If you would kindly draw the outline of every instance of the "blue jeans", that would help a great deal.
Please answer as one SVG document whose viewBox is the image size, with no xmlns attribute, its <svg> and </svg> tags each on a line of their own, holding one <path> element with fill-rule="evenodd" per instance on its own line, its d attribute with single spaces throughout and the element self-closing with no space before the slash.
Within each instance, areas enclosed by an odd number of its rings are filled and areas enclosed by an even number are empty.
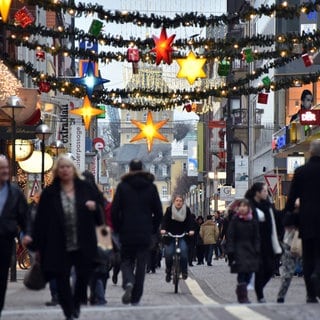
<svg viewBox="0 0 320 320">
<path fill-rule="evenodd" d="M 188 247 L 186 242 L 185 239 L 181 238 L 180 240 L 179 238 L 179 245 L 181 252 L 180 258 L 180 262 L 181 272 L 183 273 L 187 273 L 188 259 Z M 171 240 L 169 244 L 165 245 L 165 254 L 166 268 L 170 270 L 171 270 L 173 262 L 173 257 L 175 249 L 175 240 L 173 239 L 169 239 Z"/>
<path fill-rule="evenodd" d="M 211 265 L 212 261 L 213 254 L 214 248 L 215 245 L 213 244 L 208 244 L 206 245 L 205 246 L 205 255 L 206 261 L 208 265 Z"/>
</svg>

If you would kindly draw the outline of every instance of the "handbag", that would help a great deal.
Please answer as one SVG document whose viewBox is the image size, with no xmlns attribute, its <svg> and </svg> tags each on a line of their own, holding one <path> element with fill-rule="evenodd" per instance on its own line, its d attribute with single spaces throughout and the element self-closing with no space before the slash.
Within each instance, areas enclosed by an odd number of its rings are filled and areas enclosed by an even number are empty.
<svg viewBox="0 0 320 320">
<path fill-rule="evenodd" d="M 101 249 L 110 251 L 113 249 L 112 236 L 111 228 L 105 225 L 100 225 L 102 226 L 97 226 L 96 228 L 97 244 Z"/>
<path fill-rule="evenodd" d="M 302 241 L 300 237 L 299 239 L 299 231 L 297 230 L 295 230 L 293 238 L 291 244 L 290 251 L 293 256 L 298 257 L 302 257 Z"/>
<path fill-rule="evenodd" d="M 28 289 L 33 290 L 39 290 L 44 289 L 46 285 L 46 281 L 40 266 L 39 262 L 34 262 L 34 263 L 31 267 L 26 273 L 23 280 L 23 283 Z"/>
</svg>

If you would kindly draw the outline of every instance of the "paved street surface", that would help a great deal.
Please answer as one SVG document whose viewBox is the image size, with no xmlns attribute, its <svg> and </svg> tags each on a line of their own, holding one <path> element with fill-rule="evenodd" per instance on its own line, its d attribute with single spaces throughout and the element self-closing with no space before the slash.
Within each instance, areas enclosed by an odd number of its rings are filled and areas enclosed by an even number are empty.
<svg viewBox="0 0 320 320">
<path fill-rule="evenodd" d="M 236 275 L 230 274 L 228 266 L 223 260 L 213 261 L 213 266 L 200 265 L 189 268 L 190 278 L 186 281 L 181 281 L 180 291 L 177 295 L 173 293 L 173 285 L 165 282 L 164 277 L 164 267 L 157 269 L 156 274 L 147 274 L 143 299 L 139 306 L 129 306 L 121 304 L 121 298 L 123 291 L 120 285 L 120 278 L 118 285 L 113 285 L 109 278 L 106 296 L 108 304 L 102 307 L 85 306 L 81 310 L 80 320 L 99 320 L 103 319 L 116 320 L 125 319 L 134 320 L 147 319 L 190 320 L 200 319 L 235 320 L 239 319 L 244 320 L 320 320 L 320 304 L 306 304 L 304 283 L 302 278 L 294 277 L 284 305 L 275 303 L 280 282 L 280 278 L 273 278 L 265 289 L 266 304 L 257 304 L 255 298 L 254 291 L 250 290 L 248 295 L 253 303 L 246 305 L 241 305 L 236 302 L 235 288 L 236 282 Z M 65 320 L 60 307 L 47 307 L 43 304 L 50 299 L 49 288 L 36 292 L 28 290 L 22 285 L 23 271 L 18 270 L 18 281 L 9 283 L 5 307 L 1 320 Z"/>
</svg>

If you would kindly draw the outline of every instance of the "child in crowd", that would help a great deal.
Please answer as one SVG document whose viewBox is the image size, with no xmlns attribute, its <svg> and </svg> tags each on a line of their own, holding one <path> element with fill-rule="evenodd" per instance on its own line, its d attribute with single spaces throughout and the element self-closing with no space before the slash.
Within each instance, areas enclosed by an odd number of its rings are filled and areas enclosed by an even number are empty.
<svg viewBox="0 0 320 320">
<path fill-rule="evenodd" d="M 231 273 L 237 273 L 237 280 L 238 284 L 236 290 L 237 298 L 239 303 L 250 303 L 248 298 L 247 287 L 250 281 L 253 272 L 257 272 L 259 265 L 259 254 L 260 242 L 258 222 L 253 217 L 249 202 L 246 198 L 238 201 L 238 206 L 235 210 L 235 214 L 230 222 L 228 229 L 227 240 L 226 246 Z"/>
</svg>

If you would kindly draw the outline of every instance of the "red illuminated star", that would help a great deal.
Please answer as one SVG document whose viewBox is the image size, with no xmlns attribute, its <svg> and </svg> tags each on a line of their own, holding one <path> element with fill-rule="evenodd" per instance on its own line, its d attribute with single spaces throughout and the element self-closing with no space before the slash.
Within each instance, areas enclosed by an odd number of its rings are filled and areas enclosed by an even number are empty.
<svg viewBox="0 0 320 320">
<path fill-rule="evenodd" d="M 163 141 L 168 142 L 168 139 L 157 131 L 166 124 L 169 119 L 163 120 L 159 122 L 155 123 L 153 123 L 152 113 L 149 111 L 147 115 L 147 120 L 146 124 L 142 124 L 142 123 L 136 120 L 131 120 L 131 122 L 141 130 L 141 132 L 130 140 L 130 142 L 133 142 L 146 138 L 147 142 L 147 146 L 148 152 L 151 152 L 153 144 L 153 139 L 158 139 Z"/>
<path fill-rule="evenodd" d="M 172 35 L 168 38 L 167 36 L 166 29 L 162 28 L 160 36 L 160 38 L 153 36 L 153 39 L 155 43 L 155 48 L 154 48 L 150 51 L 156 53 L 156 65 L 159 65 L 162 60 L 169 65 L 172 63 L 172 59 L 171 55 L 173 51 L 172 46 L 173 41 L 176 35 Z"/>
</svg>

